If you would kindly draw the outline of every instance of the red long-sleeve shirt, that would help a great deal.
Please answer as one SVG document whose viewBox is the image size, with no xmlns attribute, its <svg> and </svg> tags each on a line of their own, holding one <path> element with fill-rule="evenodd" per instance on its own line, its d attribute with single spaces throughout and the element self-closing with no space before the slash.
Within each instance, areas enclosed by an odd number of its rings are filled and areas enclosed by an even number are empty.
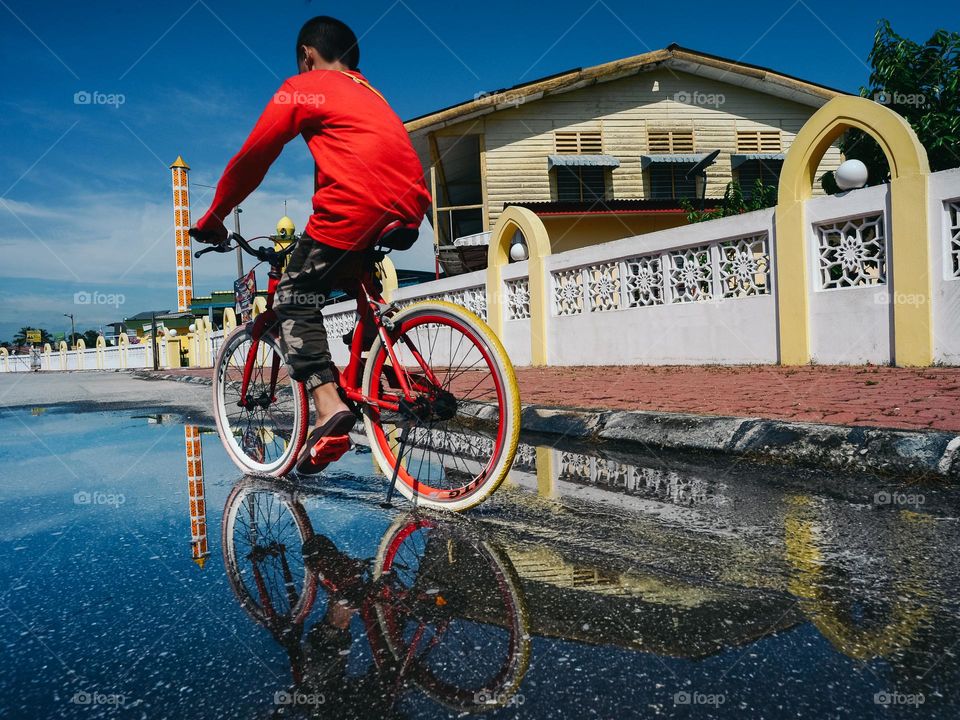
<svg viewBox="0 0 960 720">
<path fill-rule="evenodd" d="M 213 215 L 222 220 L 259 185 L 286 143 L 299 134 L 304 138 L 316 164 L 313 210 L 305 232 L 316 241 L 341 249 L 362 250 L 369 246 L 386 225 L 396 220 L 419 224 L 431 201 L 424 179 L 423 169 L 400 118 L 359 72 L 315 70 L 286 79 L 269 103 L 240 151 L 227 165 L 208 213 L 197 224 L 202 230 Z"/>
</svg>

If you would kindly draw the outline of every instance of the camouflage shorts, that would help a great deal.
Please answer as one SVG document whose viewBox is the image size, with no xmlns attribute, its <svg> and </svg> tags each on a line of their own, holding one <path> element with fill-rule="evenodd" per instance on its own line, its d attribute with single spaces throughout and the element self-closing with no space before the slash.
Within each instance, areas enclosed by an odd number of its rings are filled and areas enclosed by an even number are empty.
<svg viewBox="0 0 960 720">
<path fill-rule="evenodd" d="M 331 291 L 357 278 L 360 272 L 362 253 L 332 248 L 304 235 L 292 253 L 278 286 L 273 304 L 280 324 L 280 345 L 292 377 L 305 385 L 308 391 L 316 387 L 336 380 L 336 370 L 331 358 L 321 309 Z"/>
</svg>

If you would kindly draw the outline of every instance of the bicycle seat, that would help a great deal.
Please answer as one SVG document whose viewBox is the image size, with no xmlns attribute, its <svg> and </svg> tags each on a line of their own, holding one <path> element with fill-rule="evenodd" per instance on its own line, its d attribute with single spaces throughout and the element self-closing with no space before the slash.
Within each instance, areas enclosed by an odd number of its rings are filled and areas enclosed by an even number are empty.
<svg viewBox="0 0 960 720">
<path fill-rule="evenodd" d="M 413 246 L 419 235 L 419 226 L 409 224 L 398 220 L 392 222 L 385 227 L 374 244 L 374 246 L 384 247 L 393 250 L 403 251 L 408 249 Z"/>
</svg>

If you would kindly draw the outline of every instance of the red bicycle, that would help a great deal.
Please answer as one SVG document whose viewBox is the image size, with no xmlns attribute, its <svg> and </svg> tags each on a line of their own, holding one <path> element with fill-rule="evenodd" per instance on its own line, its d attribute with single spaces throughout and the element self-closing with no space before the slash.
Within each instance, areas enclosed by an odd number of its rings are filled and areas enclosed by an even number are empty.
<svg viewBox="0 0 960 720">
<path fill-rule="evenodd" d="M 393 222 L 366 253 L 361 276 L 344 289 L 356 297 L 357 324 L 350 341 L 350 360 L 337 379 L 341 396 L 363 421 L 371 451 L 384 475 L 390 478 L 387 504 L 396 488 L 406 497 L 429 507 L 461 511 L 475 506 L 491 495 L 507 476 L 517 448 L 520 425 L 519 391 L 512 365 L 499 339 L 480 318 L 459 305 L 431 298 L 402 308 L 383 299 L 378 266 L 390 250 L 410 247 L 419 230 Z M 232 461 L 247 474 L 281 478 L 291 472 L 304 445 L 309 424 L 309 406 L 305 388 L 288 374 L 278 343 L 279 324 L 272 303 L 290 247 L 280 251 L 268 246 L 256 248 L 235 232 L 225 244 L 198 251 L 196 257 L 211 251 L 225 252 L 234 249 L 231 242 L 270 267 L 266 310 L 225 338 L 214 364 L 213 389 L 214 415 L 221 440 Z M 344 447 L 332 449 L 345 453 L 349 440 L 343 439 Z"/>
</svg>

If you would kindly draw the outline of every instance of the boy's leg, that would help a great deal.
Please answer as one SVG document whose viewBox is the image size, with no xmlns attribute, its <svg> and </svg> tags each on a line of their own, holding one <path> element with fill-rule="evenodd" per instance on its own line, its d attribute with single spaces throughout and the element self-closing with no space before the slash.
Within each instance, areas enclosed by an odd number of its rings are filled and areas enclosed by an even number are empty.
<svg viewBox="0 0 960 720">
<path fill-rule="evenodd" d="M 316 409 L 316 426 L 320 426 L 336 413 L 347 409 L 337 392 L 335 368 L 330 355 L 321 309 L 326 298 L 341 275 L 356 274 L 358 267 L 357 253 L 335 249 L 304 237 L 293 252 L 277 289 L 274 306 L 280 325 L 280 345 L 292 377 L 302 383 L 313 398 Z"/>
</svg>

